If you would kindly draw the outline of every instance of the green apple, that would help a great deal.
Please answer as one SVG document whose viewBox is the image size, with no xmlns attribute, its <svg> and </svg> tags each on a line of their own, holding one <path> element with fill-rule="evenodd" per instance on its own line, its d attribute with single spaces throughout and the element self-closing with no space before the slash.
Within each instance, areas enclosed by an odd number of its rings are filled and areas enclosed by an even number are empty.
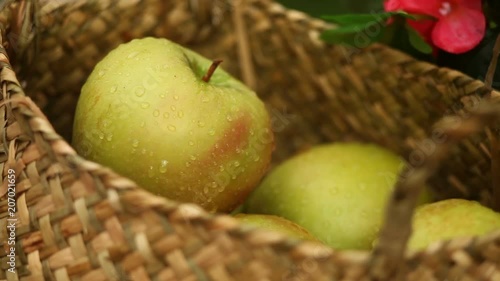
<svg viewBox="0 0 500 281">
<path fill-rule="evenodd" d="M 254 226 L 263 229 L 280 233 L 289 237 L 303 240 L 307 240 L 318 241 L 309 231 L 295 223 L 291 221 L 281 217 L 272 215 L 254 214 L 247 214 L 241 213 L 233 216 L 238 219 L 241 223 Z"/>
<path fill-rule="evenodd" d="M 454 238 L 476 236 L 485 234 L 496 230 L 500 230 L 500 214 L 476 202 L 462 199 L 449 199 L 421 206 L 416 211 L 413 218 L 413 231 L 409 241 L 408 248 L 411 250 L 418 250 L 426 247 L 434 242 L 442 240 L 446 240 Z"/>
<path fill-rule="evenodd" d="M 386 204 L 394 188 L 397 177 L 404 165 L 404 161 L 393 153 L 376 145 L 359 143 L 331 143 L 317 146 L 293 157 L 278 166 L 267 175 L 261 184 L 250 196 L 245 205 L 245 212 L 278 215 L 293 221 L 307 229 L 322 242 L 337 249 L 371 249 L 373 242 L 377 235 L 382 222 Z"/>
<path fill-rule="evenodd" d="M 220 68 L 214 71 L 214 63 L 192 51 L 165 39 L 143 38 L 120 45 L 97 64 L 84 85 L 77 105 L 72 142 L 78 153 L 86 158 L 105 165 L 130 178 L 149 191 L 178 201 L 196 203 L 211 211 L 229 211 L 241 203 L 257 184 L 267 169 L 274 145 L 269 115 L 264 104 L 254 92 Z"/>
</svg>

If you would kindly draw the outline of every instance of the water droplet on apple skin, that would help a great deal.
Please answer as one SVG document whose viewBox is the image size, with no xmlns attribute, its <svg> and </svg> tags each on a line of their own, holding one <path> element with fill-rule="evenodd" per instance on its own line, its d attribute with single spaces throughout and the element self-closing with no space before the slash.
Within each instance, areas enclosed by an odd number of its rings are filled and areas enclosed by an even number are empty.
<svg viewBox="0 0 500 281">
<path fill-rule="evenodd" d="M 154 176 L 154 170 L 153 166 L 149 166 L 148 171 L 148 177 L 151 178 Z"/>
<path fill-rule="evenodd" d="M 154 117 L 158 117 L 160 113 L 159 110 L 154 110 L 153 115 Z"/>
<path fill-rule="evenodd" d="M 226 116 L 227 121 L 231 122 L 233 120 L 231 116 L 229 115 Z"/>
<path fill-rule="evenodd" d="M 159 172 L 163 174 L 166 173 L 167 169 L 167 167 L 168 161 L 166 160 L 161 160 L 159 168 Z"/>
<path fill-rule="evenodd" d="M 169 131 L 174 132 L 176 131 L 176 127 L 173 125 L 168 125 L 167 127 Z"/>
<path fill-rule="evenodd" d="M 188 143 L 190 146 L 194 146 L 194 142 L 193 141 L 189 141 Z"/>
<path fill-rule="evenodd" d="M 170 108 L 172 111 L 176 111 L 176 107 L 173 105 L 172 104 Z"/>
<path fill-rule="evenodd" d="M 198 121 L 198 125 L 201 129 L 202 128 L 205 126 L 205 122 L 201 121 Z"/>
<path fill-rule="evenodd" d="M 184 115 L 183 111 L 179 111 L 177 115 L 179 118 L 182 118 Z"/>
<path fill-rule="evenodd" d="M 105 129 L 109 128 L 110 124 L 110 121 L 107 119 L 106 119 L 102 121 L 102 125 Z"/>
<path fill-rule="evenodd" d="M 144 96 L 145 92 L 145 91 L 144 87 L 139 87 L 135 90 L 135 94 L 137 97 L 141 97 Z"/>
<path fill-rule="evenodd" d="M 111 87 L 110 91 L 111 93 L 115 93 L 117 91 L 117 87 L 116 86 L 112 86 L 114 87 Z"/>
<path fill-rule="evenodd" d="M 98 72 L 98 76 L 100 77 L 104 76 L 105 72 L 106 71 L 101 70 L 99 71 Z"/>
<path fill-rule="evenodd" d="M 216 135 L 215 134 L 215 130 L 214 129 L 210 129 L 208 133 L 210 136 Z"/>
<path fill-rule="evenodd" d="M 128 59 L 131 59 L 136 57 L 140 52 L 136 51 L 134 52 L 133 52 L 128 55 L 127 56 Z"/>
<path fill-rule="evenodd" d="M 110 133 L 106 135 L 106 139 L 107 141 L 111 141 L 113 137 L 113 134 Z"/>
<path fill-rule="evenodd" d="M 170 115 L 168 112 L 166 112 L 163 114 L 163 118 L 168 119 Z"/>
<path fill-rule="evenodd" d="M 240 166 L 240 162 L 238 161 L 236 161 L 233 163 L 235 167 L 239 167 Z"/>
<path fill-rule="evenodd" d="M 146 102 L 142 102 L 144 103 L 141 103 L 141 108 L 146 109 L 150 107 L 150 104 Z"/>
</svg>

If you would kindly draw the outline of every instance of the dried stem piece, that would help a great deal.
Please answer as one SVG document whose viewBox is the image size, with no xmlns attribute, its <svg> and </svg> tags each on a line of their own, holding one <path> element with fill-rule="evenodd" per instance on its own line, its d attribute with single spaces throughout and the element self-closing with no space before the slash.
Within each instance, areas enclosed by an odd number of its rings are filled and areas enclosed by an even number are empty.
<svg viewBox="0 0 500 281">
<path fill-rule="evenodd" d="M 485 86 L 489 88 L 490 89 L 492 89 L 493 80 L 496 69 L 496 68 L 500 54 L 500 33 L 498 37 L 497 37 L 492 56 L 492 59 L 488 68 L 487 73 L 485 79 Z"/>
<path fill-rule="evenodd" d="M 500 173 L 497 171 L 500 171 L 500 143 L 499 134 L 500 130 L 498 128 L 494 128 L 490 133 L 489 131 L 488 137 L 490 141 L 491 159 L 492 190 L 492 208 L 497 211 L 500 211 Z M 494 48 L 492 58 L 486 75 L 485 82 L 486 86 L 490 89 L 493 89 L 492 86 L 497 64 L 500 54 L 500 34 L 497 38 Z"/>
</svg>

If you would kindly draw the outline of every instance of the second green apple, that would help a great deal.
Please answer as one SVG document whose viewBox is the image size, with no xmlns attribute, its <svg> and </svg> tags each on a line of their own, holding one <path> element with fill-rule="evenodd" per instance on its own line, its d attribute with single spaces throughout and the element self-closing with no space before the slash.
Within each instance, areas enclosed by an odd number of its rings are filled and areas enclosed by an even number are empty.
<svg viewBox="0 0 500 281">
<path fill-rule="evenodd" d="M 395 185 L 397 177 L 404 165 L 402 159 L 393 153 L 376 145 L 357 143 L 335 143 L 315 147 L 290 159 L 274 169 L 251 195 L 245 205 L 245 212 L 278 215 L 295 222 L 307 229 L 316 237 L 323 242 L 337 249 L 370 249 L 380 229 L 386 205 Z"/>
</svg>

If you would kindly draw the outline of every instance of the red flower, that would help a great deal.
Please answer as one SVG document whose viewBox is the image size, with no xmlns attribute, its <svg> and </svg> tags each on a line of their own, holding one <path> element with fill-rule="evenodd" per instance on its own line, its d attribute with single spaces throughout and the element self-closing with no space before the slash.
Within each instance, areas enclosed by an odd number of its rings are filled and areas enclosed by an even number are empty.
<svg viewBox="0 0 500 281">
<path fill-rule="evenodd" d="M 412 21 L 408 23 L 419 32 L 428 42 L 445 51 L 456 54 L 467 52 L 477 46 L 484 36 L 486 28 L 486 20 L 482 10 L 482 0 L 386 0 L 384 3 L 385 10 L 390 11 L 402 10 L 411 14 L 420 14 L 434 17 L 437 21 L 426 20 Z"/>
</svg>

